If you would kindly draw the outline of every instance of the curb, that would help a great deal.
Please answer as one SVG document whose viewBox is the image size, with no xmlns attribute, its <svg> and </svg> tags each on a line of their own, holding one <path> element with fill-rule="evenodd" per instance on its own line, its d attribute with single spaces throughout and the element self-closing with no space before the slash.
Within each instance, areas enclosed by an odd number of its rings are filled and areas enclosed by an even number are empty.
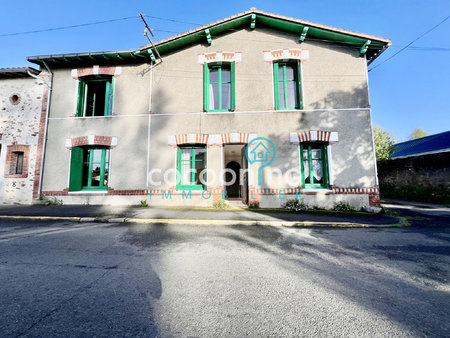
<svg viewBox="0 0 450 338">
<path fill-rule="evenodd" d="M 68 221 L 86 223 L 95 222 L 118 223 L 162 224 L 171 224 L 184 225 L 188 224 L 207 225 L 249 225 L 270 226 L 293 227 L 317 227 L 340 228 L 388 228 L 403 227 L 409 224 L 401 217 L 397 223 L 376 225 L 364 223 L 342 222 L 310 221 L 276 221 L 254 220 L 228 220 L 206 219 L 154 219 L 132 218 L 115 218 L 93 217 L 79 217 L 57 216 L 12 216 L 0 215 L 0 219 L 10 219 L 19 220 L 38 221 L 53 220 Z"/>
</svg>

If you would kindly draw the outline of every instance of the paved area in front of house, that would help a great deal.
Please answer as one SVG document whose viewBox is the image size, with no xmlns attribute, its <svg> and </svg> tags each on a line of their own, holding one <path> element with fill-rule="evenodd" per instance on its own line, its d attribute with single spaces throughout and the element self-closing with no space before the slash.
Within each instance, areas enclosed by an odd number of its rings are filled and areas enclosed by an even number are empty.
<svg viewBox="0 0 450 338">
<path fill-rule="evenodd" d="M 450 230 L 442 219 L 425 226 L 419 218 L 411 216 L 412 227 L 389 229 L 307 229 L 255 226 L 182 225 L 34 222 L 0 220 L 0 337 L 29 336 L 336 336 L 448 336 L 450 332 L 450 285 Z"/>
<path fill-rule="evenodd" d="M 310 211 L 301 213 L 278 210 L 251 210 L 253 209 L 240 210 L 185 209 L 181 208 L 163 209 L 165 208 L 142 208 L 130 206 L 110 206 L 92 205 L 88 206 L 72 205 L 64 205 L 60 206 L 0 206 L 0 215 L 5 216 L 51 216 L 68 217 L 72 216 L 77 217 L 99 217 L 103 219 L 114 218 L 161 219 L 217 220 L 261 221 L 274 222 L 284 221 L 291 222 L 316 222 L 335 223 L 344 222 L 356 224 L 381 225 L 391 225 L 400 222 L 397 218 L 391 217 L 384 215 L 365 213 L 345 213 L 329 211 Z"/>
</svg>

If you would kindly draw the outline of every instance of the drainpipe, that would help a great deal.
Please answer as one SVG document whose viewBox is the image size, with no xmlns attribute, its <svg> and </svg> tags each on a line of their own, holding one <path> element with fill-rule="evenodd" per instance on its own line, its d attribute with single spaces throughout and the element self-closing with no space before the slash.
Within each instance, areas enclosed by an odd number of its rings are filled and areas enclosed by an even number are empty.
<svg viewBox="0 0 450 338">
<path fill-rule="evenodd" d="M 33 74 L 28 70 L 27 71 L 29 75 L 41 81 L 45 82 L 48 88 L 47 98 L 47 102 L 45 118 L 45 122 L 43 140 L 42 152 L 41 157 L 40 170 L 38 190 L 37 195 L 38 193 L 38 199 L 41 194 L 42 190 L 42 183 L 44 164 L 45 156 L 45 152 L 47 140 L 48 121 L 50 105 L 51 99 L 53 74 L 50 69 L 47 63 L 43 59 L 42 61 L 50 76 L 48 81 L 41 78 Z"/>
</svg>

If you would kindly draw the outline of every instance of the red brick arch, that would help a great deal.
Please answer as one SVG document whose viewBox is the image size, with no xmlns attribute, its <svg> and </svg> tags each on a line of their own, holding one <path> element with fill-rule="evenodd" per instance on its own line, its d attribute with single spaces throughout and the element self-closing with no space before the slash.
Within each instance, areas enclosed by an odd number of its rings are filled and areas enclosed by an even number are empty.
<svg viewBox="0 0 450 338">
<path fill-rule="evenodd" d="M 82 136 L 69 139 L 65 142 L 67 142 L 66 146 L 70 149 L 73 147 L 77 147 L 91 145 L 100 146 L 104 146 L 108 147 L 113 148 L 117 145 L 117 138 L 108 136 L 100 136 L 93 135 L 89 136 Z"/>
</svg>

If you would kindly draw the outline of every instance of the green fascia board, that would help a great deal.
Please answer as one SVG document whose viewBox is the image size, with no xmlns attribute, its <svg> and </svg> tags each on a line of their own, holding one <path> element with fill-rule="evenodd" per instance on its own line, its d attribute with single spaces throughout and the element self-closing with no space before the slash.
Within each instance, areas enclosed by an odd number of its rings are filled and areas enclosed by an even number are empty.
<svg viewBox="0 0 450 338">
<path fill-rule="evenodd" d="M 262 26 L 294 34 L 298 36 L 299 32 L 302 32 L 305 27 L 308 27 L 306 39 L 310 38 L 315 39 L 327 40 L 332 42 L 345 44 L 360 48 L 366 43 L 367 39 L 342 33 L 330 31 L 325 29 L 308 26 L 297 23 L 275 18 L 265 16 L 260 14 L 256 14 L 256 19 L 258 22 L 258 27 Z M 186 46 L 200 42 L 204 42 L 205 36 L 204 30 L 203 30 L 160 44 L 155 46 L 161 54 L 172 52 L 182 48 Z M 249 14 L 208 28 L 212 36 L 224 34 L 234 29 L 243 28 L 248 28 L 248 25 L 251 24 L 253 14 Z M 388 44 L 384 42 L 372 40 L 370 47 L 373 49 L 380 49 Z"/>
<path fill-rule="evenodd" d="M 193 33 L 186 36 L 181 37 L 156 46 L 160 54 L 168 53 L 196 43 L 205 43 L 205 30 L 201 30 Z M 250 15 L 245 16 L 219 24 L 208 28 L 212 37 L 225 33 L 228 31 L 232 32 L 232 30 L 240 27 L 245 25 L 250 22 Z"/>
<path fill-rule="evenodd" d="M 233 32 L 236 29 L 249 29 L 253 18 L 258 22 L 258 27 L 265 27 L 294 34 L 296 37 L 305 27 L 309 27 L 307 33 L 306 40 L 311 39 L 323 40 L 335 43 L 348 45 L 359 48 L 363 47 L 367 41 L 367 38 L 360 37 L 349 34 L 337 32 L 291 21 L 272 17 L 257 13 L 250 13 L 194 32 L 159 44 L 155 42 L 155 47 L 150 47 L 139 50 L 119 52 L 118 51 L 94 53 L 88 53 L 61 55 L 55 55 L 32 57 L 27 57 L 28 61 L 38 64 L 42 66 L 44 60 L 58 67 L 69 64 L 91 64 L 98 61 L 109 64 L 130 62 L 131 63 L 141 63 L 146 58 L 150 59 L 149 55 L 140 55 L 140 53 L 156 48 L 161 55 L 174 52 L 187 46 L 199 43 L 208 43 L 205 40 L 205 30 L 208 29 L 212 38 L 221 35 Z M 379 51 L 390 44 L 382 41 L 377 41 L 372 39 L 367 52 L 369 59 Z"/>
</svg>

